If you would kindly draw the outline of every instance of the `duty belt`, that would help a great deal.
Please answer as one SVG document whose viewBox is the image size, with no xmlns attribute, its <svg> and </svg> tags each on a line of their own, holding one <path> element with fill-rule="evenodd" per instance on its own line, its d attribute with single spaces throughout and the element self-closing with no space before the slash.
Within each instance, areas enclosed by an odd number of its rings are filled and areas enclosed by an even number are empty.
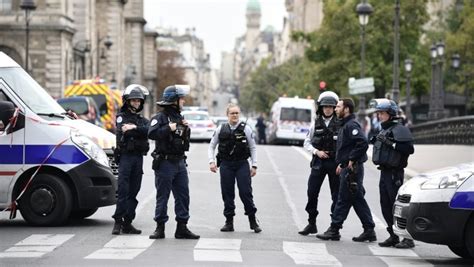
<svg viewBox="0 0 474 267">
<path fill-rule="evenodd" d="M 184 155 L 165 154 L 161 154 L 160 153 L 159 158 L 166 160 L 177 160 L 186 159 L 186 156 Z"/>
</svg>

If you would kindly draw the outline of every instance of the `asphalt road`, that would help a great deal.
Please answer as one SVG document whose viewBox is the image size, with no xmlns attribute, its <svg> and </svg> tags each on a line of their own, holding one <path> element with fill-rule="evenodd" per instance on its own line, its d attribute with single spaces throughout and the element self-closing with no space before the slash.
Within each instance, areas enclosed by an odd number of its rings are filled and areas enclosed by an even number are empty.
<svg viewBox="0 0 474 267">
<path fill-rule="evenodd" d="M 202 266 L 283 266 L 304 265 L 337 266 L 398 266 L 402 265 L 435 266 L 459 265 L 472 266 L 473 263 L 459 258 L 444 246 L 417 242 L 414 250 L 380 249 L 376 243 L 355 243 L 350 239 L 362 232 L 361 223 L 352 210 L 341 232 L 341 241 L 322 241 L 312 236 L 301 236 L 296 233 L 306 224 L 307 215 L 305 211 L 307 178 L 309 174 L 309 156 L 301 147 L 285 146 L 258 146 L 258 174 L 253 179 L 254 198 L 258 210 L 257 215 L 263 230 L 259 235 L 251 231 L 240 200 L 236 199 L 235 233 L 223 233 L 218 231 L 225 221 L 219 183 L 219 175 L 210 172 L 208 168 L 206 143 L 192 143 L 188 157 L 191 199 L 191 218 L 188 225 L 190 229 L 201 236 L 201 240 L 178 240 L 174 238 L 175 224 L 173 210 L 174 204 L 172 196 L 169 205 L 170 220 L 166 225 L 166 238 L 161 240 L 151 240 L 147 237 L 156 228 L 153 219 L 155 203 L 154 177 L 151 168 L 151 156 L 145 159 L 143 186 L 138 197 L 140 201 L 134 226 L 143 230 L 143 234 L 136 236 L 127 235 L 111 236 L 113 206 L 102 208 L 88 219 L 73 222 L 61 227 L 30 227 L 20 218 L 8 220 L 8 213 L 0 213 L 0 266 Z M 365 169 L 366 197 L 376 221 L 377 241 L 383 241 L 387 236 L 380 209 L 378 190 L 378 171 L 369 161 Z M 326 180 L 320 195 L 318 225 L 319 232 L 324 232 L 330 224 L 329 212 L 330 202 L 329 187 Z M 415 158 L 416 162 L 427 159 Z"/>
</svg>

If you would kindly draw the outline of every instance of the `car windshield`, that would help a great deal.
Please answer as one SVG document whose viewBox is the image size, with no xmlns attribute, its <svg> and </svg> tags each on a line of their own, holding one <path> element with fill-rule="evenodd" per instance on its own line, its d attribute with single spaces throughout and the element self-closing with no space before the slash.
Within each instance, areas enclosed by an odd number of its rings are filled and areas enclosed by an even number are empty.
<svg viewBox="0 0 474 267">
<path fill-rule="evenodd" d="M 311 122 L 311 110 L 309 109 L 286 108 L 282 108 L 281 111 L 280 119 L 282 120 L 297 121 L 307 122 Z"/>
<path fill-rule="evenodd" d="M 209 120 L 209 116 L 205 114 L 191 113 L 187 114 L 183 114 L 184 118 L 187 120 Z"/>
<path fill-rule="evenodd" d="M 108 110 L 107 109 L 107 102 L 105 95 L 88 95 L 93 98 L 97 105 L 99 109 L 101 115 L 107 114 Z"/>
<path fill-rule="evenodd" d="M 77 114 L 80 115 L 87 114 L 88 112 L 88 105 L 86 101 L 82 100 L 67 99 L 63 99 L 57 102 L 66 110 L 71 110 Z"/>
<path fill-rule="evenodd" d="M 10 86 L 19 98 L 35 113 L 60 114 L 65 112 L 63 108 L 27 73 L 22 68 L 16 67 L 11 67 L 7 68 L 0 68 L 0 79 L 4 80 L 8 86 Z"/>
</svg>

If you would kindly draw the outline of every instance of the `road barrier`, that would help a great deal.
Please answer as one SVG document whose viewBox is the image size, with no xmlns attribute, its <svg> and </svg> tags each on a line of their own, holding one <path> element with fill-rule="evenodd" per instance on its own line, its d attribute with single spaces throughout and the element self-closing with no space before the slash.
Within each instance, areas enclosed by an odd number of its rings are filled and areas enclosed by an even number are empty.
<svg viewBox="0 0 474 267">
<path fill-rule="evenodd" d="M 474 116 L 464 116 L 462 117 L 457 117 L 428 122 L 411 126 L 410 129 L 414 135 L 415 143 L 420 144 L 451 144 L 474 145 Z"/>
</svg>

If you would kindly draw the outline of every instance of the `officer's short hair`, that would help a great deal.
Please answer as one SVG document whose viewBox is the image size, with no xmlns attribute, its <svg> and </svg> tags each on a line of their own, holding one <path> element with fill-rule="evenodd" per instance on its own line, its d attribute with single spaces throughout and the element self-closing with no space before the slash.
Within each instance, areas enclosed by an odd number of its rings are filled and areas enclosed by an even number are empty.
<svg viewBox="0 0 474 267">
<path fill-rule="evenodd" d="M 240 107 L 236 104 L 234 103 L 229 103 L 227 106 L 226 112 L 226 116 L 228 114 L 230 109 L 234 107 L 235 107 L 239 108 L 240 111 Z"/>
<path fill-rule="evenodd" d="M 351 114 L 354 113 L 354 106 L 355 106 L 353 101 L 352 98 L 341 98 L 343 99 L 339 99 L 343 102 L 343 109 L 347 107 L 348 109 L 349 107 L 349 111 Z"/>
</svg>

